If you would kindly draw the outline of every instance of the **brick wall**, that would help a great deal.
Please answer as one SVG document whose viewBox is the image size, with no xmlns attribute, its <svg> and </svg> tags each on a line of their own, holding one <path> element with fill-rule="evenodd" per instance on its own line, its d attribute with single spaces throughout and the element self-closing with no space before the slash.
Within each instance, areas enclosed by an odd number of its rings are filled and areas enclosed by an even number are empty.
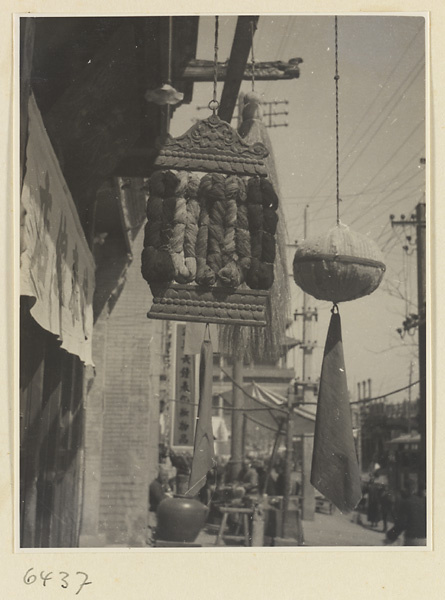
<svg viewBox="0 0 445 600">
<path fill-rule="evenodd" d="M 150 320 L 145 316 L 151 304 L 151 293 L 140 272 L 140 257 L 143 239 L 143 228 L 134 241 L 133 253 L 134 257 L 126 272 L 125 283 L 110 312 L 110 305 L 106 303 L 95 324 L 94 355 L 96 374 L 88 398 L 92 419 L 87 416 L 86 439 L 86 474 L 84 500 L 97 503 L 94 509 L 84 508 L 90 528 L 96 526 L 99 541 L 106 545 L 145 546 L 148 503 L 148 485 L 157 473 L 159 425 L 159 389 L 162 360 L 161 347 L 162 322 Z M 100 278 L 106 281 L 107 271 L 105 266 Z M 111 263 L 109 269 L 110 277 L 116 277 Z"/>
</svg>

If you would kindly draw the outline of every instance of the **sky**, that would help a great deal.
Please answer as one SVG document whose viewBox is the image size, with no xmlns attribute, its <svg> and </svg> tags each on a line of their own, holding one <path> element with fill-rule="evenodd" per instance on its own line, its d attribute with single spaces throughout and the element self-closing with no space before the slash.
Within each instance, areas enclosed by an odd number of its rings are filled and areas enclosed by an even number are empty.
<svg viewBox="0 0 445 600">
<path fill-rule="evenodd" d="M 425 131 L 425 23 L 421 16 L 351 16 L 338 17 L 339 125 L 340 220 L 353 229 L 372 238 L 383 252 L 387 269 L 382 285 L 370 296 L 340 305 L 347 377 L 351 394 L 356 395 L 357 382 L 372 379 L 372 396 L 388 393 L 405 386 L 418 379 L 417 336 L 401 338 L 397 331 L 407 314 L 417 312 L 417 285 L 415 227 L 391 227 L 390 215 L 411 217 L 418 202 L 425 201 L 425 168 L 419 161 L 426 156 Z M 288 110 L 288 115 L 276 116 L 276 123 L 287 121 L 288 126 L 268 129 L 277 167 L 289 245 L 288 267 L 291 275 L 294 250 L 290 245 L 303 238 L 305 206 L 307 210 L 307 237 L 326 233 L 336 223 L 335 112 L 335 40 L 333 15 L 260 16 L 254 39 L 255 61 L 302 59 L 299 79 L 279 82 L 256 82 L 255 89 L 266 101 L 287 100 L 288 105 L 277 105 L 276 111 Z M 212 96 L 212 83 L 195 84 L 192 103 L 176 110 L 171 125 L 171 134 L 176 136 L 185 132 L 196 118 L 206 118 L 211 113 L 196 107 L 207 105 Z M 317 308 L 319 316 L 313 337 L 317 344 L 312 363 L 312 379 L 319 376 L 331 305 L 308 296 L 308 306 Z M 197 58 L 213 59 L 214 17 L 200 17 Z M 219 22 L 218 59 L 223 62 L 229 57 L 237 16 L 221 16 Z M 292 313 L 302 308 L 303 294 L 292 280 Z M 391 401 L 401 401 L 409 396 L 407 391 L 390 396 Z M 295 367 L 301 376 L 301 352 L 295 352 Z M 301 340 L 301 331 L 296 323 L 291 332 Z M 242 91 L 251 91 L 251 82 L 242 82 Z M 408 252 L 404 251 L 407 234 L 412 236 Z M 416 385 L 412 390 L 412 398 L 417 397 L 418 389 Z M 224 84 L 219 83 L 217 93 L 219 98 Z"/>
</svg>

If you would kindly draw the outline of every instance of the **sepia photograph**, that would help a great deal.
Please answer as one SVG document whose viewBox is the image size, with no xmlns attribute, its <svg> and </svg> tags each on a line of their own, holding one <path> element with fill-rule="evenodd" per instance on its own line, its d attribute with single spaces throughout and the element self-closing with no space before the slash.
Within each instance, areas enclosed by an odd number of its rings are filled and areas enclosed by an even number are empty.
<svg viewBox="0 0 445 600">
<path fill-rule="evenodd" d="M 17 187 L 18 282 L 15 311 L 19 312 L 16 425 L 15 550 L 65 549 L 158 552 L 163 549 L 247 552 L 253 548 L 271 552 L 351 549 L 392 551 L 432 549 L 432 449 L 429 339 L 431 326 L 429 299 L 429 22 L 427 13 L 295 14 L 196 14 L 140 16 L 16 15 L 15 107 L 19 116 Z"/>
</svg>

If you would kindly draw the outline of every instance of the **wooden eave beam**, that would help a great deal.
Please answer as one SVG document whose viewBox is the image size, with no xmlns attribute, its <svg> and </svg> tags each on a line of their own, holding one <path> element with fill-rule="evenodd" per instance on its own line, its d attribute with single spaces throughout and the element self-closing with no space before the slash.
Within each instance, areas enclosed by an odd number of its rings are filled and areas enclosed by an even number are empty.
<svg viewBox="0 0 445 600">
<path fill-rule="evenodd" d="M 252 23 L 254 32 L 259 18 L 258 16 L 240 16 L 238 18 L 229 60 L 225 82 L 222 93 L 218 112 L 218 116 L 223 120 L 229 123 L 231 121 L 237 100 L 241 84 L 251 48 L 252 38 Z"/>
</svg>

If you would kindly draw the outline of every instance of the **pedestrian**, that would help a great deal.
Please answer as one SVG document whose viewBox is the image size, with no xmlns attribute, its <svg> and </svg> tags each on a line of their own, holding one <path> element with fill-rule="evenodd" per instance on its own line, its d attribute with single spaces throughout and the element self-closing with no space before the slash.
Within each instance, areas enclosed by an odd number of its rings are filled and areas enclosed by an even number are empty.
<svg viewBox="0 0 445 600">
<path fill-rule="evenodd" d="M 369 470 L 368 470 L 370 478 L 373 479 L 376 477 L 378 477 L 381 466 L 378 461 L 378 457 L 377 453 L 375 453 L 372 458 L 371 462 L 369 466 Z"/>
<path fill-rule="evenodd" d="M 416 494 L 416 483 L 411 480 L 408 484 L 407 496 L 401 500 L 395 521 L 394 527 L 387 532 L 384 543 L 392 543 L 399 537 L 401 533 L 404 533 L 404 546 L 422 546 L 426 545 L 426 496 L 424 486 L 420 486 Z"/>
<path fill-rule="evenodd" d="M 198 495 L 198 500 L 207 506 L 209 506 L 216 487 L 215 483 L 216 479 L 216 469 L 214 468 L 208 472 L 206 476 L 206 480 L 204 486 L 199 490 Z"/>
<path fill-rule="evenodd" d="M 371 524 L 371 528 L 377 527 L 380 520 L 380 512 L 379 491 L 378 487 L 373 478 L 371 478 L 368 488 L 368 502 L 367 519 Z"/>
<path fill-rule="evenodd" d="M 284 496 L 285 492 L 285 483 L 284 466 L 280 463 L 278 464 L 277 464 L 275 468 L 278 474 L 275 482 L 276 494 L 279 496 Z"/>
<path fill-rule="evenodd" d="M 169 472 L 163 465 L 159 465 L 158 474 L 157 478 L 152 481 L 149 487 L 149 511 L 156 513 L 158 507 L 161 501 L 168 497 L 173 497 L 173 492 L 169 482 Z"/>
<path fill-rule="evenodd" d="M 394 506 L 392 494 L 386 486 L 383 486 L 380 497 L 380 502 L 381 514 L 383 522 L 383 532 L 387 532 L 388 517 L 392 519 L 394 518 L 393 511 Z"/>
<path fill-rule="evenodd" d="M 227 475 L 227 471 L 228 467 L 227 464 L 228 460 L 223 457 L 218 455 L 216 457 L 216 487 L 219 488 L 224 486 L 226 482 Z"/>
<path fill-rule="evenodd" d="M 237 478 L 238 484 L 245 489 L 246 494 L 253 494 L 258 493 L 259 477 L 256 469 L 252 465 L 252 459 L 248 456 L 243 462 L 242 468 Z"/>
<path fill-rule="evenodd" d="M 163 463 L 158 466 L 158 476 L 149 484 L 148 502 L 149 506 L 148 517 L 148 522 L 147 526 L 148 530 L 147 545 L 153 545 L 155 537 L 155 533 L 157 525 L 157 517 L 156 512 L 159 505 L 165 498 L 173 496 L 173 492 L 169 482 L 169 476 L 170 472 Z"/>
<path fill-rule="evenodd" d="M 254 461 L 252 465 L 255 470 L 257 471 L 258 477 L 258 489 L 260 494 L 264 493 L 267 474 L 264 463 L 261 459 L 257 459 L 259 460 Z"/>
</svg>

